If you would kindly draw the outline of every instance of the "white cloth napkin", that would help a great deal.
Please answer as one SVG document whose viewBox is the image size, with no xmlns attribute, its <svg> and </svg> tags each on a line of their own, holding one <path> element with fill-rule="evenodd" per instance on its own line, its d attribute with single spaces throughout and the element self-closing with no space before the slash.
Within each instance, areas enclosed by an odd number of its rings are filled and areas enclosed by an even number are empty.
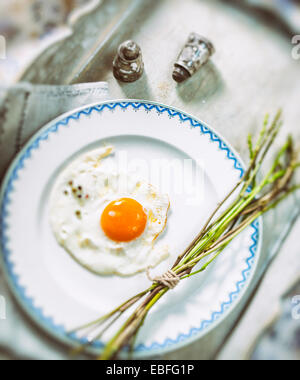
<svg viewBox="0 0 300 380">
<path fill-rule="evenodd" d="M 76 108 L 108 98 L 108 85 L 104 82 L 65 86 L 37 86 L 26 83 L 22 83 L 9 88 L 0 88 L 0 181 L 14 156 L 32 135 L 44 125 L 61 114 Z M 63 359 L 68 351 L 42 334 L 19 309 L 7 286 L 0 268 L 0 354 L 10 357 L 24 359 Z"/>
</svg>

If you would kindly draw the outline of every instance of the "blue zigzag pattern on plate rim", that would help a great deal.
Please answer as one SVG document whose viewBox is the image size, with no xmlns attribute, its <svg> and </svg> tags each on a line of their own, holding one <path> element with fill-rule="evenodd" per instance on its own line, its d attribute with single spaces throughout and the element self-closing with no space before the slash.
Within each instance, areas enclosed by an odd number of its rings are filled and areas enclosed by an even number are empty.
<svg viewBox="0 0 300 380">
<path fill-rule="evenodd" d="M 87 343 L 86 339 L 79 339 L 75 334 L 69 335 L 64 327 L 56 325 L 51 317 L 45 316 L 43 310 L 35 306 L 34 300 L 26 295 L 26 290 L 20 283 L 19 277 L 14 271 L 14 265 L 10 258 L 11 252 L 9 248 L 9 238 L 7 235 L 8 226 L 6 219 L 9 214 L 9 206 L 11 202 L 10 194 L 14 191 L 14 182 L 18 180 L 18 172 L 24 168 L 26 160 L 30 159 L 32 151 L 39 149 L 41 143 L 47 140 L 51 133 L 58 133 L 60 127 L 68 127 L 70 120 L 78 120 L 82 116 L 89 116 L 94 112 L 101 112 L 107 109 L 113 111 L 117 106 L 125 111 L 130 107 L 137 111 L 142 108 L 147 112 L 154 110 L 159 114 L 167 113 L 171 119 L 177 117 L 181 123 L 189 122 L 192 128 L 199 127 L 202 134 L 209 136 L 211 141 L 218 144 L 219 149 L 226 152 L 227 158 L 233 161 L 234 168 L 240 172 L 241 178 L 245 170 L 235 155 L 225 143 L 213 132 L 209 128 L 186 114 L 170 108 L 150 103 L 138 102 L 111 102 L 90 107 L 74 113 L 53 125 L 43 132 L 37 135 L 36 139 L 28 146 L 14 166 L 6 185 L 0 211 L 0 227 L 1 247 L 7 272 L 17 295 L 36 320 L 62 338 L 71 338 L 82 343 Z M 225 313 L 238 297 L 244 287 L 251 272 L 254 262 L 257 250 L 259 238 L 259 220 L 251 224 L 254 231 L 251 238 L 253 243 L 249 249 L 250 255 L 246 261 L 247 266 L 242 273 L 241 279 L 236 285 L 235 289 L 229 295 L 227 300 L 223 302 L 219 311 L 213 312 L 210 319 L 202 321 L 200 326 L 191 328 L 187 334 L 181 333 L 175 340 L 168 338 L 162 343 L 155 342 L 149 346 L 141 344 L 136 348 L 136 352 L 151 351 L 168 347 L 178 344 L 205 330 L 215 322 Z M 97 342 L 93 345 L 98 348 L 104 347 L 101 342 Z"/>
</svg>

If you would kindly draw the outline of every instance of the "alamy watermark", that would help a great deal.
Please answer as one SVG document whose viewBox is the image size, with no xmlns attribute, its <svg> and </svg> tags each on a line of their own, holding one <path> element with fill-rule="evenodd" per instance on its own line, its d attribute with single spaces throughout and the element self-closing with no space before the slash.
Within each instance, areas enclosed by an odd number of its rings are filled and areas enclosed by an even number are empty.
<svg viewBox="0 0 300 380">
<path fill-rule="evenodd" d="M 116 155 L 116 159 L 110 163 L 109 173 L 120 173 L 117 182 L 114 176 L 108 177 L 106 186 L 110 188 L 117 187 L 116 191 L 121 194 L 131 193 L 132 183 L 132 179 L 141 179 L 145 180 L 149 183 L 157 186 L 161 193 L 168 194 L 172 193 L 174 195 L 183 197 L 183 202 L 188 206 L 200 206 L 205 199 L 205 177 L 204 164 L 200 159 L 196 160 L 190 159 L 173 159 L 155 158 L 151 159 L 137 158 L 131 159 L 126 151 L 119 151 Z"/>
<path fill-rule="evenodd" d="M 300 295 L 298 295 L 292 298 L 292 306 L 293 304 L 292 313 L 292 318 L 295 320 L 300 320 Z"/>
<path fill-rule="evenodd" d="M 5 297 L 0 295 L 0 320 L 5 320 L 6 318 L 6 302 Z"/>
<path fill-rule="evenodd" d="M 292 44 L 295 45 L 292 50 L 292 58 L 295 60 L 300 60 L 300 35 L 294 35 L 292 39 Z"/>
<path fill-rule="evenodd" d="M 6 53 L 6 40 L 4 36 L 0 35 L 0 60 L 5 60 L 7 58 Z"/>
</svg>

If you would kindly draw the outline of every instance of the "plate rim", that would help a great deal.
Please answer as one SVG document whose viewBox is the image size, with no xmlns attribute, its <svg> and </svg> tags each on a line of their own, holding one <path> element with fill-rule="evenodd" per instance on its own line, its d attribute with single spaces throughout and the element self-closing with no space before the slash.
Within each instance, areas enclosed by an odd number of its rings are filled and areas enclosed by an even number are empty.
<svg viewBox="0 0 300 380">
<path fill-rule="evenodd" d="M 78 344 L 78 339 L 72 335 L 68 335 L 63 326 L 55 325 L 51 318 L 46 317 L 41 309 L 34 306 L 32 299 L 21 294 L 25 289 L 17 281 L 19 276 L 13 273 L 13 264 L 5 261 L 8 254 L 5 247 L 5 225 L 4 221 L 5 213 L 5 195 L 12 176 L 25 152 L 36 143 L 37 139 L 42 139 L 45 133 L 49 134 L 58 131 L 60 126 L 66 126 L 70 120 L 79 119 L 83 113 L 87 115 L 94 110 L 101 112 L 106 108 L 112 109 L 118 106 L 124 109 L 132 106 L 136 109 L 150 105 L 149 111 L 154 108 L 161 113 L 167 111 L 171 117 L 179 116 L 182 122 L 190 121 L 191 127 L 198 127 L 206 129 L 205 133 L 210 135 L 211 141 L 219 143 L 219 149 L 228 151 L 227 158 L 235 162 L 234 168 L 243 174 L 246 167 L 240 155 L 224 137 L 208 124 L 200 119 L 175 107 L 154 101 L 137 99 L 116 99 L 93 103 L 82 106 L 62 114 L 48 123 L 36 132 L 24 146 L 11 163 L 2 181 L 0 192 L 0 260 L 2 264 L 4 276 L 14 297 L 26 315 L 34 321 L 36 325 L 51 337 L 68 346 L 73 347 Z M 262 247 L 263 235 L 263 220 L 261 216 L 252 225 L 254 231 L 251 237 L 253 244 L 248 248 L 252 256 L 247 259 L 248 267 L 242 271 L 243 279 L 236 284 L 237 290 L 229 294 L 230 302 L 222 302 L 221 312 L 213 312 L 211 321 L 202 321 L 201 327 L 191 327 L 188 334 L 179 334 L 176 340 L 167 338 L 161 343 L 155 342 L 148 347 L 144 346 L 136 351 L 134 357 L 141 358 L 165 354 L 189 345 L 207 334 L 228 318 L 237 307 L 250 285 L 256 272 Z M 89 351 L 95 353 L 104 346 L 99 341 Z M 248 261 L 255 258 L 254 264 L 250 265 Z M 229 304 L 229 308 L 223 310 L 225 304 Z M 249 277 L 244 275 L 250 271 Z M 85 339 L 80 341 L 85 344 Z M 235 293 L 236 297 L 232 298 Z"/>
</svg>

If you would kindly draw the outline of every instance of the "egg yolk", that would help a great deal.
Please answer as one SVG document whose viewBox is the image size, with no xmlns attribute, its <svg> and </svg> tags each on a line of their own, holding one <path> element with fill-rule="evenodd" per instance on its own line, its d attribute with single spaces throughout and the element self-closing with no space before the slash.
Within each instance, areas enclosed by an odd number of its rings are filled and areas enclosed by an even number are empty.
<svg viewBox="0 0 300 380">
<path fill-rule="evenodd" d="M 101 219 L 101 227 L 108 238 L 116 242 L 129 242 L 141 236 L 146 227 L 147 221 L 147 215 L 142 205 L 134 199 L 128 198 L 124 198 L 112 202 L 107 206 L 103 212 Z"/>
</svg>

